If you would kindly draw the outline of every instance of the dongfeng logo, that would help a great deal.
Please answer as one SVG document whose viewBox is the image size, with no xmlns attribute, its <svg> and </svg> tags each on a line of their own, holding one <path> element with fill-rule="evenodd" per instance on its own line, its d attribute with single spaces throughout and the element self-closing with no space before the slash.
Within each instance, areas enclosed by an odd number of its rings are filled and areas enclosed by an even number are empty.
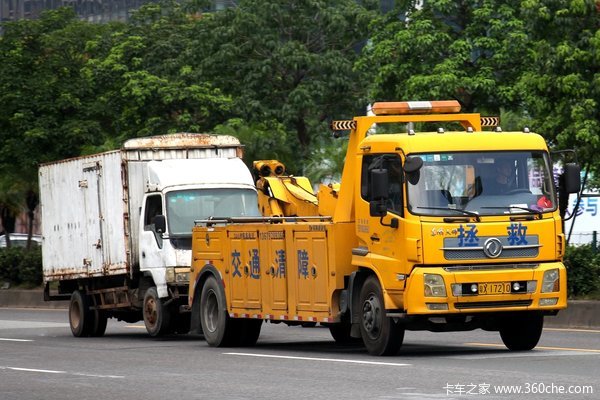
<svg viewBox="0 0 600 400">
<path fill-rule="evenodd" d="M 483 249 L 484 254 L 489 258 L 495 258 L 499 257 L 502 252 L 503 247 L 501 241 L 497 238 L 489 238 L 484 242 Z"/>
</svg>

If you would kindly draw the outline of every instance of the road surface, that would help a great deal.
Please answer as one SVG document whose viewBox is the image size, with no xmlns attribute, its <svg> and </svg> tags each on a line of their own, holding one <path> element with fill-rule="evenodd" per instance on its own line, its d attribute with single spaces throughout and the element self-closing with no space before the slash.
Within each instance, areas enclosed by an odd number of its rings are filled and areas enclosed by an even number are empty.
<svg viewBox="0 0 600 400">
<path fill-rule="evenodd" d="M 372 357 L 360 346 L 336 346 L 326 328 L 288 327 L 284 325 L 264 324 L 257 346 L 252 348 L 212 348 L 197 337 L 175 335 L 160 339 L 148 338 L 142 323 L 128 324 L 110 320 L 105 337 L 98 338 L 76 338 L 71 335 L 65 310 L 0 309 L 0 400 L 138 399 L 142 400 L 199 399 L 516 399 L 600 399 L 600 330 L 545 329 L 539 346 L 531 352 L 511 352 L 505 349 L 497 333 L 481 331 L 454 333 L 407 332 L 401 353 L 394 357 Z"/>
</svg>

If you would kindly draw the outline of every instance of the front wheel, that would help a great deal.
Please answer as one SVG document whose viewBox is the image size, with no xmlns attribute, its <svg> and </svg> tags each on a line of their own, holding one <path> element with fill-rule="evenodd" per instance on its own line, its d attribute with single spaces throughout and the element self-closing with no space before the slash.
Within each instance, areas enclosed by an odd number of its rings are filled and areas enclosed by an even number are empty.
<svg viewBox="0 0 600 400">
<path fill-rule="evenodd" d="M 375 276 L 370 276 L 365 282 L 362 287 L 360 293 L 361 319 L 360 324 L 361 336 L 369 354 L 379 356 L 393 355 L 397 354 L 402 344 L 404 336 L 404 329 L 401 324 L 386 316 L 385 309 L 381 287 L 378 280 Z"/>
<path fill-rule="evenodd" d="M 349 318 L 342 317 L 342 320 L 338 323 L 329 324 L 328 327 L 333 338 L 338 345 L 348 345 L 360 343 L 361 338 L 355 338 L 351 336 L 351 323 L 349 322 Z"/>
<path fill-rule="evenodd" d="M 164 305 L 158 295 L 156 287 L 151 287 L 145 292 L 143 307 L 143 318 L 148 334 L 153 337 L 158 337 L 168 332 L 170 324 L 171 315 L 168 307 Z"/>
<path fill-rule="evenodd" d="M 539 313 L 524 313 L 520 315 L 515 315 L 504 319 L 501 324 L 500 331 L 500 335 L 503 342 L 507 348 L 513 351 L 526 351 L 535 348 L 539 341 L 543 330 L 543 315 Z"/>
</svg>

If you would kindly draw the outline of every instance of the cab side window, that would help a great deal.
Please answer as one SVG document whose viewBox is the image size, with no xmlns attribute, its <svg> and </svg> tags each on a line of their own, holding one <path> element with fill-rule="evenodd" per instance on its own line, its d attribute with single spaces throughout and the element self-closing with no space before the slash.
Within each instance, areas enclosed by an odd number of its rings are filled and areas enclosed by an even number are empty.
<svg viewBox="0 0 600 400">
<path fill-rule="evenodd" d="M 371 190 L 371 171 L 374 169 L 386 169 L 388 172 L 388 178 L 389 185 L 387 206 L 389 211 L 401 212 L 403 206 L 402 197 L 402 187 L 403 177 L 401 160 L 398 154 L 383 154 L 363 156 L 361 175 L 361 195 L 364 200 L 368 201 L 372 201 Z"/>
<path fill-rule="evenodd" d="M 162 248 L 162 235 L 156 232 L 154 221 L 155 217 L 163 214 L 162 205 L 162 199 L 161 195 L 151 195 L 146 198 L 146 204 L 144 218 L 144 231 L 152 231 L 154 234 L 159 248 Z"/>
</svg>

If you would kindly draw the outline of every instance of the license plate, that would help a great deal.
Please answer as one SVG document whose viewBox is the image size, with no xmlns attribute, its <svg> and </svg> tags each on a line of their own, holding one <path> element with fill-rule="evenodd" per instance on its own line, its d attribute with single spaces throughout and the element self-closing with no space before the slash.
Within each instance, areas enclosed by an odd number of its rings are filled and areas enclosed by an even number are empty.
<svg viewBox="0 0 600 400">
<path fill-rule="evenodd" d="M 481 295 L 489 295 L 506 294 L 511 293 L 511 284 L 508 282 L 493 282 L 489 283 L 478 283 L 478 293 Z"/>
</svg>

